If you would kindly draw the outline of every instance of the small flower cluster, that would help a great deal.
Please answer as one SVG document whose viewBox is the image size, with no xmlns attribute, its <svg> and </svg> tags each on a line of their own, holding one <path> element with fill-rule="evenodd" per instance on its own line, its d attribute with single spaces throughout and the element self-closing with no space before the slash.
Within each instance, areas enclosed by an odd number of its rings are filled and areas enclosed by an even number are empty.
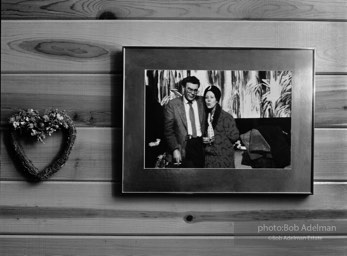
<svg viewBox="0 0 347 256">
<path fill-rule="evenodd" d="M 39 112 L 37 110 L 29 109 L 27 110 L 22 110 L 18 113 L 9 118 L 9 122 L 12 127 L 16 130 L 18 130 L 22 133 L 28 133 L 32 136 L 36 137 L 38 141 L 43 142 L 47 135 L 50 136 L 56 131 L 62 127 L 66 129 L 69 127 L 69 118 L 64 111 L 60 111 L 56 109 L 52 109 L 48 111 L 46 111 L 44 115 L 40 116 Z"/>
</svg>

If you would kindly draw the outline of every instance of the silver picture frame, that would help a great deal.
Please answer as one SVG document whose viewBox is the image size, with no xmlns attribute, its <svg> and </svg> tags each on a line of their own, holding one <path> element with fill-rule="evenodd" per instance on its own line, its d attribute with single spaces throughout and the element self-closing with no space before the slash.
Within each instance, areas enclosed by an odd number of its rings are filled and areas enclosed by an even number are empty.
<svg viewBox="0 0 347 256">
<path fill-rule="evenodd" d="M 314 118 L 314 98 L 315 50 L 311 48 L 241 48 L 178 47 L 123 47 L 123 130 L 122 193 L 177 193 L 190 194 L 194 193 L 249 194 L 313 194 L 313 170 Z M 201 74 L 196 71 L 226 71 L 230 72 L 267 71 L 289 71 L 291 78 L 291 101 L 289 126 L 290 144 L 290 164 L 285 168 L 243 168 L 239 166 L 232 168 L 182 168 L 169 165 L 165 168 L 159 168 L 155 166 L 146 166 L 145 162 L 146 148 L 145 134 L 146 124 L 146 82 L 146 72 L 164 71 L 182 70 L 191 73 Z"/>
</svg>

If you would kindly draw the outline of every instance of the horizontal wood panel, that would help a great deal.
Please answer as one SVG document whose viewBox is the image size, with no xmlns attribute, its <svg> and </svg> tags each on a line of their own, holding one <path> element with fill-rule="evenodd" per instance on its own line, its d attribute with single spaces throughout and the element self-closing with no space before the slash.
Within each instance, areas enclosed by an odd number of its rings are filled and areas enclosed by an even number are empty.
<svg viewBox="0 0 347 256">
<path fill-rule="evenodd" d="M 76 140 L 68 160 L 62 169 L 51 178 L 55 180 L 111 180 L 115 179 L 119 181 L 121 174 L 122 144 L 122 135 L 120 129 L 100 128 L 96 129 L 78 128 Z M 54 136 L 49 138 L 44 144 L 40 143 L 25 147 L 28 156 L 37 167 L 41 169 L 51 162 L 52 158 L 52 154 L 46 153 L 60 145 L 60 136 Z M 15 166 L 9 150 L 8 143 L 5 138 L 9 135 L 7 130 L 0 130 L 1 140 L 1 160 L 0 164 L 1 170 L 0 175 L 2 179 L 23 179 L 27 176 L 19 170 L 21 169 Z"/>
<path fill-rule="evenodd" d="M 22 72 L 97 73 L 119 73 L 122 69 L 122 61 L 121 52 L 122 46 L 161 46 L 236 47 L 277 47 L 281 48 L 306 47 L 316 48 L 316 72 L 347 72 L 347 54 L 345 42 L 347 41 L 347 23 L 341 22 L 295 22 L 223 21 L 100 21 L 2 21 L 1 60 L 2 72 L 8 72 L 15 73 Z"/>
<path fill-rule="evenodd" d="M 314 188 L 315 194 L 310 196 L 290 195 L 285 196 L 263 195 L 224 195 L 197 196 L 191 195 L 120 195 L 120 183 L 100 182 L 46 182 L 39 184 L 31 184 L 26 182 L 2 181 L 0 188 L 1 195 L 0 202 L 0 234 L 91 234 L 114 234 L 203 234 L 208 235 L 229 234 L 260 235 L 283 234 L 285 225 L 292 226 L 298 225 L 298 230 L 291 230 L 285 233 L 306 235 L 313 234 L 329 235 L 346 234 L 347 230 L 347 207 L 345 203 L 346 183 L 323 184 L 317 183 Z M 275 230 L 260 230 L 259 227 L 274 225 L 282 227 L 281 231 Z M 301 229 L 305 225 L 318 227 L 315 232 Z M 329 230 L 320 227 L 334 227 Z"/>
<path fill-rule="evenodd" d="M 119 129 L 101 128 L 78 128 L 76 141 L 68 161 L 62 169 L 51 178 L 51 180 L 102 180 L 109 181 L 111 180 L 120 181 L 121 174 L 122 144 L 122 131 Z M 347 163 L 347 129 L 315 129 L 314 164 L 314 179 L 318 181 L 321 180 L 347 180 L 347 169 L 345 168 Z M 1 169 L 0 176 L 0 180 L 21 180 L 25 177 L 15 165 L 9 155 L 6 140 L 6 130 L 0 130 L 1 142 L 1 160 L 0 165 Z M 43 167 L 51 161 L 53 155 L 49 152 L 59 144 L 60 137 L 53 137 L 45 144 L 38 143 L 29 148 L 28 155 L 35 165 L 39 167 Z"/>
<path fill-rule="evenodd" d="M 17 107 L 43 109 L 51 106 L 67 110 L 79 127 L 75 146 L 66 165 L 46 183 L 29 183 L 15 167 L 4 144 L 4 130 L 0 130 L 1 142 L 0 153 L 0 243 L 0 255 L 163 255 L 219 255 L 345 255 L 347 227 L 346 182 L 338 182 L 347 180 L 347 129 L 315 129 L 314 180 L 333 180 L 337 182 L 315 182 L 314 196 L 200 196 L 120 195 L 121 161 L 121 130 L 109 127 L 121 127 L 122 90 L 121 81 L 122 62 L 121 47 L 125 45 L 285 47 L 316 47 L 316 72 L 321 73 L 347 73 L 346 53 L 347 24 L 342 22 L 287 22 L 293 20 L 347 21 L 345 0 L 329 2 L 309 0 L 299 1 L 222 1 L 206 2 L 174 1 L 166 2 L 126 0 L 120 1 L 30 1 L 4 0 L 2 4 L 2 19 L 92 19 L 96 18 L 147 19 L 180 19 L 176 22 L 160 21 L 52 21 L 2 21 L 2 74 L 14 74 L 2 76 L 1 97 L 1 126 Z M 346 76 L 317 76 L 315 128 L 346 127 Z M 45 165 L 59 140 L 58 135 L 41 148 L 35 148 L 31 153 L 38 165 Z M 322 227 L 320 231 L 270 232 L 259 232 L 259 228 L 274 226 Z M 181 21 L 181 19 L 237 19 L 276 20 L 282 22 L 221 22 Z M 288 235 L 294 240 L 269 240 L 271 234 Z M 294 239 L 293 234 L 303 237 L 316 237 L 303 240 Z M 3 92 L 3 78 L 9 86 Z M 331 231 L 322 230 L 327 226 L 337 228 Z M 80 128 L 81 126 L 102 127 L 108 128 Z M 158 236 L 168 234 L 185 236 Z M 204 237 L 188 237 L 196 234 Z M 135 236 L 113 236 L 118 234 Z M 71 73 L 82 73 L 86 75 L 76 75 Z"/>
<path fill-rule="evenodd" d="M 314 136 L 314 180 L 347 180 L 347 129 L 315 129 Z"/>
<path fill-rule="evenodd" d="M 62 110 L 66 110 L 77 126 L 112 126 L 121 127 L 122 125 L 123 88 L 121 75 L 109 75 L 87 74 L 82 75 L 76 74 L 44 75 L 23 75 L 19 74 L 13 75 L 2 74 L 1 79 L 1 125 L 7 124 L 9 117 L 20 109 L 26 109 L 31 108 L 41 110 L 52 108 L 57 108 Z"/>
<path fill-rule="evenodd" d="M 42 109 L 53 107 L 66 110 L 68 114 L 72 117 L 76 125 L 81 126 L 109 126 L 122 127 L 123 86 L 122 75 L 92 74 L 87 74 L 83 75 L 77 74 L 41 74 L 37 75 L 13 74 L 3 74 L 1 77 L 1 125 L 7 123 L 8 117 L 18 111 L 18 108 L 27 109 L 27 108 Z M 347 127 L 347 75 L 316 75 L 315 124 L 315 128 L 328 127 Z"/>
<path fill-rule="evenodd" d="M 18 255 L 37 256 L 43 255 L 47 256 L 60 255 L 70 256 L 75 255 L 93 256 L 98 255 L 132 255 L 151 256 L 164 254 L 168 256 L 173 255 L 209 256 L 226 255 L 263 255 L 270 256 L 287 255 L 285 256 L 304 254 L 307 256 L 328 255 L 345 255 L 347 236 L 283 236 L 284 240 L 272 240 L 268 237 L 254 236 L 198 237 L 194 236 L 190 237 L 158 237 L 146 236 L 138 237 L 102 236 L 98 237 L 92 236 L 6 236 L 0 236 L 0 253 L 3 255 L 10 255 L 14 256 Z"/>
<path fill-rule="evenodd" d="M 347 127 L 347 76 L 316 76 L 316 81 L 315 108 L 315 127 Z"/>
<path fill-rule="evenodd" d="M 225 1 L 221 0 L 213 1 L 190 1 L 186 0 L 182 1 L 176 0 L 168 2 L 166 1 L 152 1 L 148 0 L 140 1 L 133 0 L 113 1 L 106 1 L 96 0 L 92 4 L 86 0 L 78 1 L 78 2 L 71 0 L 61 2 L 56 0 L 51 1 L 47 0 L 36 2 L 27 0 L 23 1 L 13 0 L 2 0 L 2 19 L 93 19 L 97 18 L 104 19 L 198 19 L 230 19 L 295 20 L 336 20 L 347 19 L 346 10 L 345 0 L 326 1 L 302 0 L 304 1 L 295 0 L 291 1 L 279 0 L 266 1 L 268 0 L 256 1 L 247 0 L 245 1 Z"/>
</svg>

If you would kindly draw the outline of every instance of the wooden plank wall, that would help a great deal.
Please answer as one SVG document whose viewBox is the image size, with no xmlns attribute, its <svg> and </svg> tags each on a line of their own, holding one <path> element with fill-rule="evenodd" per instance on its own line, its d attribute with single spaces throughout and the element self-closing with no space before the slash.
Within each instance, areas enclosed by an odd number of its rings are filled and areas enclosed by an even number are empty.
<svg viewBox="0 0 347 256">
<path fill-rule="evenodd" d="M 201 1 L 175 0 L 171 1 L 131 0 L 116 1 L 54 0 L 32 1 L 2 0 L 1 5 L 1 58 L 0 225 L 0 255 L 275 255 L 346 255 L 347 207 L 346 203 L 347 173 L 347 6 L 345 0 L 325 1 L 321 0 L 221 1 Z M 179 195 L 120 195 L 121 168 L 122 108 L 122 62 L 121 47 L 126 45 L 149 46 L 279 47 L 315 47 L 316 51 L 315 133 L 314 156 L 314 196 L 231 195 Z M 42 110 L 51 107 L 66 109 L 77 125 L 77 141 L 66 166 L 48 181 L 40 183 L 32 183 L 16 168 L 6 147 L 7 129 L 5 120 L 19 108 L 33 108 Z M 37 166 L 43 167 L 55 153 L 60 138 L 57 134 L 43 145 L 36 145 L 27 152 Z M 271 231 L 261 232 L 262 227 L 275 226 L 293 228 L 287 232 Z M 333 230 L 301 230 L 309 226 L 337 227 Z"/>
</svg>

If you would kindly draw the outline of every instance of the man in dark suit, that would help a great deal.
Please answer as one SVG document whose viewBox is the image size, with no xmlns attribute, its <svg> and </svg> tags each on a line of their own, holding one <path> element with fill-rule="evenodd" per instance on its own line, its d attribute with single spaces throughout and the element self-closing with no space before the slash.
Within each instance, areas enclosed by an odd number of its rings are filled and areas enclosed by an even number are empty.
<svg viewBox="0 0 347 256">
<path fill-rule="evenodd" d="M 205 128 L 205 113 L 203 97 L 197 95 L 200 86 L 200 82 L 195 76 L 188 76 L 182 80 L 183 93 L 183 97 L 176 98 L 170 101 L 166 106 L 164 112 L 164 134 L 170 153 L 172 153 L 174 164 L 178 165 L 183 168 L 204 168 L 204 152 L 202 138 Z"/>
</svg>

